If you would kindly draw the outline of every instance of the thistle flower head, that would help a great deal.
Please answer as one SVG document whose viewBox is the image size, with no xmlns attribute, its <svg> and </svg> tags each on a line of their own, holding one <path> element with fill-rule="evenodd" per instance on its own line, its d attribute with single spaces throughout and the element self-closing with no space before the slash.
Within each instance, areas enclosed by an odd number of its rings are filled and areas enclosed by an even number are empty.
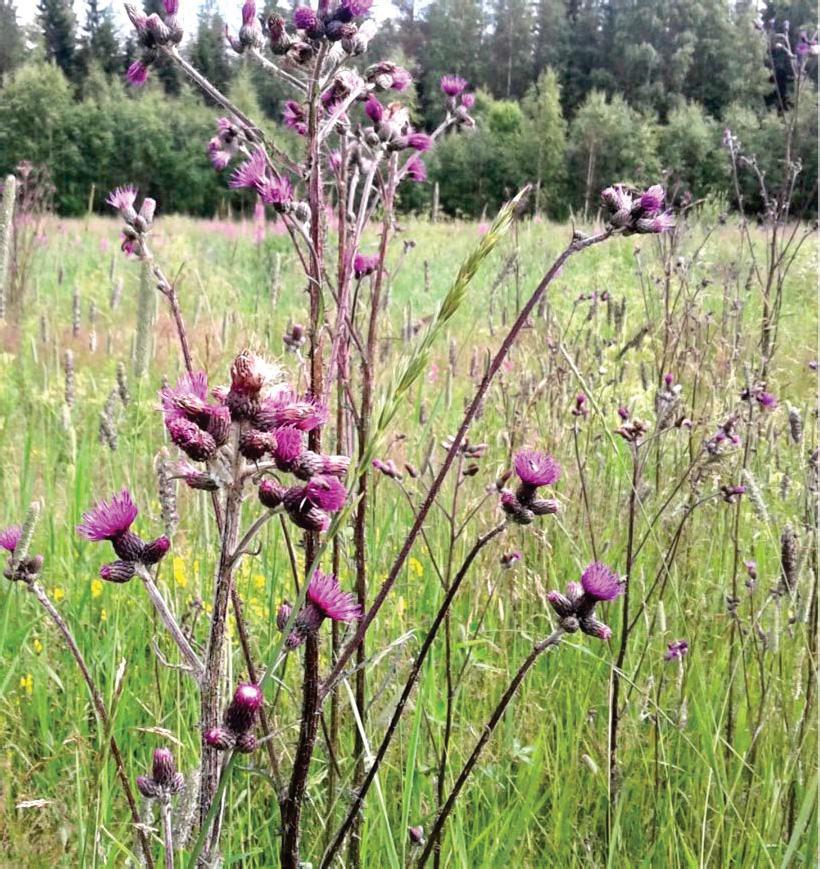
<svg viewBox="0 0 820 869">
<path fill-rule="evenodd" d="M 167 748 L 159 748 L 154 751 L 153 757 L 152 772 L 154 781 L 161 785 L 166 785 L 171 784 L 176 775 L 176 766 L 172 752 Z"/>
<path fill-rule="evenodd" d="M 134 87 L 140 87 L 144 86 L 148 78 L 148 66 L 140 60 L 136 60 L 130 64 L 126 72 L 126 80 L 128 84 Z"/>
<path fill-rule="evenodd" d="M 185 374 L 179 379 L 175 387 L 165 386 L 159 394 L 166 424 L 174 419 L 183 418 L 194 421 L 201 417 L 207 404 L 208 392 L 208 381 L 205 372 L 200 371 Z"/>
<path fill-rule="evenodd" d="M 281 209 L 292 201 L 293 195 L 293 188 L 291 183 L 288 178 L 281 176 L 277 178 L 265 178 L 257 187 L 258 192 L 263 202 Z"/>
<path fill-rule="evenodd" d="M 294 100 L 287 100 L 284 107 L 283 114 L 283 119 L 285 126 L 294 130 L 299 136 L 305 136 L 307 132 L 306 114 L 302 105 Z"/>
<path fill-rule="evenodd" d="M 636 231 L 640 233 L 662 233 L 670 230 L 675 227 L 675 220 L 673 214 L 667 211 L 650 218 L 642 218 L 636 221 L 635 226 Z"/>
<path fill-rule="evenodd" d="M 339 9 L 344 9 L 353 17 L 360 17 L 366 14 L 371 8 L 373 0 L 341 0 Z"/>
<path fill-rule="evenodd" d="M 616 572 L 606 565 L 600 562 L 593 562 L 584 571 L 581 578 L 581 585 L 585 594 L 595 601 L 611 601 L 624 592 L 624 586 Z"/>
<path fill-rule="evenodd" d="M 282 380 L 283 374 L 282 369 L 277 365 L 246 349 L 235 358 L 231 368 L 231 383 L 230 392 L 256 395 L 271 388 Z"/>
<path fill-rule="evenodd" d="M 366 255 L 361 253 L 357 253 L 354 258 L 353 265 L 355 277 L 359 279 L 375 272 L 379 264 L 379 255 Z"/>
<path fill-rule="evenodd" d="M 90 541 L 98 542 L 104 540 L 112 540 L 124 534 L 129 530 L 138 514 L 138 510 L 132 499 L 130 492 L 124 488 L 109 501 L 101 500 L 90 510 L 84 513 L 81 524 L 77 526 L 77 532 Z"/>
<path fill-rule="evenodd" d="M 119 560 L 108 564 L 105 564 L 100 568 L 99 577 L 105 581 L 120 584 L 127 582 L 132 579 L 136 572 L 135 563 L 132 561 Z"/>
<path fill-rule="evenodd" d="M 329 414 L 327 406 L 319 400 L 309 395 L 299 397 L 292 389 L 285 389 L 262 402 L 254 421 L 257 427 L 266 430 L 291 426 L 305 433 L 326 424 Z"/>
<path fill-rule="evenodd" d="M 287 490 L 274 480 L 264 480 L 260 485 L 258 492 L 259 499 L 262 504 L 270 509 L 275 509 L 282 505 Z"/>
<path fill-rule="evenodd" d="M 508 569 L 512 567 L 522 559 L 522 553 L 516 549 L 510 552 L 503 554 L 500 559 L 501 568 Z"/>
<path fill-rule="evenodd" d="M 414 155 L 409 159 L 405 165 L 405 173 L 407 178 L 414 182 L 421 183 L 427 181 L 427 169 L 422 159 Z"/>
<path fill-rule="evenodd" d="M 661 185 L 657 184 L 652 186 L 642 193 L 639 199 L 639 204 L 642 210 L 644 216 L 652 217 L 659 213 L 663 207 L 665 199 L 665 191 Z"/>
<path fill-rule="evenodd" d="M 530 450 L 525 450 L 520 452 L 515 456 L 514 465 L 515 472 L 524 485 L 535 488 L 546 485 L 552 485 L 559 479 L 561 471 L 560 466 L 552 456 L 538 451 Z"/>
<path fill-rule="evenodd" d="M 260 687 L 253 683 L 240 683 L 236 688 L 233 698 L 224 715 L 224 726 L 232 732 L 235 738 L 252 728 L 257 714 L 263 703 L 264 698 Z"/>
<path fill-rule="evenodd" d="M 294 9 L 293 18 L 294 26 L 300 30 L 310 31 L 314 30 L 319 22 L 318 17 L 313 9 L 309 7 L 301 6 Z"/>
<path fill-rule="evenodd" d="M 195 423 L 185 418 L 176 418 L 166 422 L 166 428 L 173 443 L 181 449 L 194 461 L 206 461 L 214 456 L 218 448 L 214 437 Z"/>
<path fill-rule="evenodd" d="M 443 93 L 450 97 L 455 97 L 459 95 L 466 89 L 468 82 L 463 78 L 457 75 L 443 75 L 440 80 L 440 86 Z"/>
<path fill-rule="evenodd" d="M 364 110 L 369 119 L 375 124 L 379 124 L 383 118 L 384 112 L 384 107 L 380 101 L 372 94 L 370 94 L 365 102 Z"/>
<path fill-rule="evenodd" d="M 461 107 L 468 111 L 474 107 L 476 99 L 475 94 L 471 93 L 462 93 L 460 99 Z"/>
<path fill-rule="evenodd" d="M 304 497 L 314 506 L 326 512 L 336 512 L 341 509 L 345 502 L 347 494 L 345 487 L 335 477 L 322 475 L 312 477 L 305 487 Z"/>
<path fill-rule="evenodd" d="M 13 554 L 21 539 L 23 530 L 20 524 L 8 527 L 0 532 L 0 547 Z"/>
<path fill-rule="evenodd" d="M 754 397 L 763 410 L 773 410 L 777 408 L 778 404 L 778 400 L 772 393 L 765 391 L 760 391 Z"/>
<path fill-rule="evenodd" d="M 621 185 L 615 185 L 605 188 L 601 193 L 601 201 L 613 212 L 630 212 L 633 206 L 633 199 L 631 194 Z"/>
<path fill-rule="evenodd" d="M 687 640 L 677 640 L 668 644 L 667 650 L 664 655 L 664 660 L 667 661 L 680 660 L 688 654 L 689 646 Z"/>
<path fill-rule="evenodd" d="M 415 132 L 406 137 L 409 147 L 418 152 L 426 152 L 432 147 L 433 141 L 431 137 L 424 133 Z"/>
<path fill-rule="evenodd" d="M 308 587 L 307 598 L 308 602 L 318 609 L 324 618 L 328 618 L 335 621 L 350 622 L 361 618 L 362 611 L 353 594 L 344 592 L 340 588 L 337 576 L 330 574 L 325 574 L 317 570 L 313 575 Z"/>
<path fill-rule="evenodd" d="M 242 7 L 242 20 L 243 26 L 248 27 L 254 26 L 256 21 L 256 5 L 254 0 L 246 0 Z"/>
<path fill-rule="evenodd" d="M 121 212 L 130 212 L 134 210 L 134 205 L 138 192 L 135 186 L 129 185 L 122 187 L 117 187 L 111 192 L 105 202 Z"/>
<path fill-rule="evenodd" d="M 236 189 L 241 188 L 248 188 L 255 189 L 266 180 L 267 162 L 265 153 L 263 149 L 257 148 L 250 157 L 235 170 L 229 182 L 229 187 Z"/>
<path fill-rule="evenodd" d="M 274 430 L 275 444 L 273 455 L 276 462 L 285 466 L 283 470 L 288 470 L 299 457 L 304 450 L 303 441 L 303 433 L 295 427 L 286 426 Z"/>
</svg>

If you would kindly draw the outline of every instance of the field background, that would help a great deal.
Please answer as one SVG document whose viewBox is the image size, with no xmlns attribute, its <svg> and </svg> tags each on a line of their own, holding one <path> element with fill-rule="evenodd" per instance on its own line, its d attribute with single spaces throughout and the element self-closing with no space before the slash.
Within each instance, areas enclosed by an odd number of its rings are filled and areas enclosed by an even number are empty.
<svg viewBox="0 0 820 869">
<path fill-rule="evenodd" d="M 787 282 L 778 349 L 767 385 L 781 403 L 771 415 L 755 415 L 749 464 L 766 512 L 744 498 L 736 537 L 735 509 L 716 497 L 699 507 L 686 527 L 659 606 L 656 594 L 642 615 L 627 658 L 627 704 L 622 725 L 622 796 L 606 849 L 608 676 L 620 628 L 620 604 L 610 605 L 611 645 L 576 635 L 538 663 L 490 743 L 448 826 L 445 850 L 450 866 L 812 866 L 817 849 L 816 605 L 817 552 L 811 546 L 809 457 L 816 445 L 816 259 L 812 239 L 802 249 Z M 33 549 L 45 555 L 44 581 L 110 699 L 120 661 L 128 663 L 113 725 L 132 776 L 145 771 L 154 746 L 171 744 L 185 773 L 198 759 L 197 701 L 183 678 L 158 664 L 149 642 L 153 634 L 171 655 L 140 585 L 110 586 L 95 577 L 108 552 L 79 538 L 72 530 L 91 503 L 128 485 L 141 508 L 136 530 L 152 535 L 163 530 L 153 462 L 165 439 L 155 396 L 165 377 L 174 382 L 181 366 L 173 328 L 158 298 L 150 367 L 141 379 L 132 374 L 140 267 L 119 253 L 115 221 L 50 219 L 41 230 L 23 310 L 0 331 L 0 520 L 20 521 L 33 497 L 45 507 Z M 564 510 L 527 528 L 513 528 L 485 551 L 453 607 L 451 644 L 455 670 L 465 669 L 456 702 L 450 770 L 456 773 L 513 672 L 552 622 L 545 592 L 575 578 L 592 558 L 569 411 L 579 388 L 591 395 L 594 412 L 580 424 L 578 443 L 599 557 L 623 571 L 630 462 L 627 446 L 613 435 L 619 403 L 653 421 L 664 325 L 662 239 L 632 237 L 601 245 L 569 262 L 493 388 L 469 437 L 490 447 L 460 494 L 463 512 L 477 511 L 452 553 L 456 564 L 476 535 L 499 520 L 495 497 L 486 491 L 522 444 L 552 451 L 565 470 L 556 492 Z M 0 864 L 123 865 L 131 849 L 121 794 L 74 662 L 26 589 L 5 583 L 0 594 Z M 670 431 L 657 441 L 641 488 L 640 535 L 669 496 L 672 507 L 652 529 L 635 565 L 634 607 L 658 574 L 690 488 L 674 493 L 680 474 L 739 400 L 759 337 L 760 299 L 744 284 L 749 265 L 733 218 L 713 230 L 718 215 L 706 213 L 689 227 L 671 272 L 677 352 L 671 365 L 694 428 Z M 160 217 L 154 249 L 168 274 L 181 273 L 180 293 L 197 360 L 215 384 L 225 379 L 233 354 L 248 344 L 282 360 L 295 379 L 300 365 L 280 341 L 289 323 L 305 321 L 306 295 L 285 237 L 245 224 Z M 486 354 L 570 234 L 569 226 L 526 220 L 485 262 L 427 373 L 393 426 L 399 439 L 382 456 L 421 467 L 444 456 L 439 443 L 455 429 Z M 386 762 L 368 801 L 362 855 L 365 866 L 400 865 L 408 856 L 406 824 L 430 824 L 435 806 L 435 755 L 443 720 L 443 641 L 438 641 Z M 368 642 L 384 653 L 371 663 L 368 735 L 379 740 L 413 656 L 443 592 L 433 564 L 446 562 L 450 534 L 442 511 L 434 512 Z M 380 384 L 409 347 L 408 328 L 432 313 L 484 226 L 407 220 L 391 258 Z M 179 487 L 179 525 L 159 573 L 161 586 L 186 620 L 209 601 L 216 549 L 206 496 Z M 226 865 L 275 866 L 278 815 L 261 751 L 232 780 L 223 842 Z M 237 583 L 246 605 L 258 660 L 266 660 L 277 637 L 272 615 L 293 586 L 278 524 L 268 525 L 259 559 L 245 562 Z M 405 496 L 391 480 L 378 478 L 369 554 L 374 584 L 389 566 L 411 517 Z M 326 805 L 327 754 L 319 740 L 306 813 L 303 858 L 316 862 L 341 808 Z M 771 598 L 780 576 L 780 534 L 788 522 L 798 534 L 802 560 L 799 586 L 792 598 Z M 298 729 L 297 668 L 290 663 L 277 722 L 277 748 L 287 757 Z M 97 429 L 120 362 L 126 365 L 131 401 L 115 404 L 117 450 L 99 441 Z M 730 616 L 727 603 L 738 540 L 742 653 L 729 665 Z M 740 453 L 703 475 L 702 494 L 739 482 Z M 683 638 L 691 644 L 683 669 L 662 660 L 667 642 Z M 64 351 L 74 353 L 74 406 L 65 403 Z M 799 444 L 789 438 L 787 406 L 799 409 L 806 429 Z M 735 744 L 724 743 L 730 684 L 735 695 Z M 348 697 L 342 690 L 344 753 L 353 745 Z M 746 590 L 742 559 L 757 560 L 757 589 Z M 524 557 L 511 571 L 501 571 L 499 556 L 518 548 Z M 241 654 L 233 643 L 232 680 L 243 676 Z M 645 323 L 650 329 L 638 346 L 618 355 Z M 580 295 L 607 291 L 611 302 L 577 301 Z M 616 324 L 612 306 L 626 298 L 625 323 Z M 352 564 L 343 564 L 341 585 L 351 588 Z M 405 476 L 407 492 L 416 499 L 420 484 Z M 244 524 L 257 508 L 249 499 Z"/>
</svg>

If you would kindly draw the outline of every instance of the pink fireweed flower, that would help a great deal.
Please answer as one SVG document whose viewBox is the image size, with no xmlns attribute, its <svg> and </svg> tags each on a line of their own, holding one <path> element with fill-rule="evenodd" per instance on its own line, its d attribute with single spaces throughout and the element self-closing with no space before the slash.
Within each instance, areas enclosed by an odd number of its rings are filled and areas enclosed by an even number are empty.
<svg viewBox="0 0 820 869">
<path fill-rule="evenodd" d="M 427 181 L 427 172 L 426 167 L 422 159 L 416 156 L 412 156 L 405 165 L 405 174 L 408 179 L 414 182 L 420 183 Z"/>
<path fill-rule="evenodd" d="M 355 277 L 358 279 L 369 275 L 376 271 L 379 265 L 379 255 L 366 255 L 361 253 L 357 253 L 354 258 L 353 265 Z"/>
<path fill-rule="evenodd" d="M 13 554 L 20 541 L 22 534 L 22 526 L 18 525 L 13 525 L 1 531 L 0 532 L 0 547 Z"/>
<path fill-rule="evenodd" d="M 293 629 L 286 641 L 287 649 L 294 649 L 301 645 L 309 635 L 317 631 L 325 619 L 347 623 L 360 619 L 363 611 L 353 595 L 342 591 L 336 576 L 316 571 L 310 581 L 305 605 L 297 615 Z"/>
<path fill-rule="evenodd" d="M 686 640 L 677 640 L 668 644 L 667 649 L 664 655 L 664 660 L 668 662 L 675 660 L 682 660 L 687 654 L 690 646 Z"/>
<path fill-rule="evenodd" d="M 130 64 L 126 72 L 126 80 L 128 84 L 134 87 L 140 87 L 144 86 L 148 78 L 148 66 L 138 59 Z"/>
<path fill-rule="evenodd" d="M 440 80 L 440 86 L 443 93 L 450 97 L 455 97 L 459 95 L 466 89 L 468 82 L 463 78 L 457 75 L 443 75 Z"/>
</svg>

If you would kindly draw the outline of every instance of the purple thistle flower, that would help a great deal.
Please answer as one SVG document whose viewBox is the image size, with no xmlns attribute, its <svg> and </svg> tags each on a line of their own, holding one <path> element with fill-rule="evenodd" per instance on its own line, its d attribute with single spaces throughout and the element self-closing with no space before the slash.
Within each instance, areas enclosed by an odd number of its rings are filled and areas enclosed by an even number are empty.
<svg viewBox="0 0 820 869">
<path fill-rule="evenodd" d="M 203 741 L 206 746 L 219 751 L 226 750 L 234 747 L 236 741 L 236 737 L 231 731 L 224 727 L 214 727 L 207 730 L 203 733 Z"/>
<path fill-rule="evenodd" d="M 225 713 L 223 724 L 237 736 L 249 730 L 253 726 L 256 715 L 263 703 L 264 698 L 261 689 L 254 683 L 240 683 L 237 687 L 232 701 Z"/>
<path fill-rule="evenodd" d="M 514 460 L 514 469 L 522 483 L 533 490 L 541 486 L 554 484 L 560 477 L 561 470 L 560 466 L 553 457 L 545 453 L 531 450 L 519 451 Z"/>
<path fill-rule="evenodd" d="M 376 97 L 371 94 L 368 97 L 365 103 L 364 110 L 367 115 L 374 124 L 380 123 L 384 114 L 384 108 L 380 101 Z"/>
<path fill-rule="evenodd" d="M 640 233 L 662 233 L 670 230 L 675 227 L 675 220 L 673 214 L 667 211 L 650 218 L 641 218 L 635 224 L 636 230 Z"/>
<path fill-rule="evenodd" d="M 301 430 L 294 427 L 282 427 L 272 431 L 276 442 L 272 453 L 278 468 L 284 471 L 291 471 L 295 463 L 301 455 L 304 450 Z"/>
<path fill-rule="evenodd" d="M 674 376 L 671 372 L 667 372 L 663 377 L 663 381 L 665 386 L 669 388 L 673 385 L 675 381 Z"/>
<path fill-rule="evenodd" d="M 282 177 L 271 179 L 266 178 L 256 186 L 261 198 L 264 203 L 275 206 L 284 206 L 290 203 L 292 199 L 293 189 L 289 180 L 285 176 L 280 176 Z"/>
<path fill-rule="evenodd" d="M 475 94 L 471 93 L 463 93 L 460 99 L 461 107 L 468 111 L 474 107 L 476 99 Z"/>
<path fill-rule="evenodd" d="M 616 572 L 602 562 L 592 562 L 584 571 L 581 578 L 581 585 L 585 595 L 594 601 L 611 601 L 624 592 L 624 586 Z"/>
<path fill-rule="evenodd" d="M 379 255 L 365 255 L 361 253 L 357 253 L 354 258 L 353 265 L 355 277 L 359 279 L 375 272 L 379 265 Z"/>
<path fill-rule="evenodd" d="M 340 510 L 344 504 L 347 496 L 346 488 L 335 477 L 323 475 L 318 475 L 311 478 L 305 487 L 304 496 L 312 505 L 324 511 L 332 513 Z"/>
<path fill-rule="evenodd" d="M 622 421 L 627 421 L 630 417 L 630 412 L 628 408 L 624 405 L 618 407 L 617 412 Z"/>
<path fill-rule="evenodd" d="M 276 509 L 282 505 L 287 490 L 274 480 L 264 480 L 260 485 L 258 492 L 259 499 L 262 504 L 271 510 Z"/>
<path fill-rule="evenodd" d="M 242 164 L 236 169 L 229 182 L 229 187 L 234 188 L 251 188 L 255 189 L 265 181 L 267 165 L 265 153 L 261 148 L 257 148 L 249 159 Z"/>
<path fill-rule="evenodd" d="M 742 485 L 733 485 L 735 486 L 721 485 L 720 490 L 724 501 L 729 504 L 732 504 L 738 501 L 746 492 L 746 486 Z"/>
<path fill-rule="evenodd" d="M 396 66 L 393 71 L 392 78 L 391 89 L 398 91 L 404 91 L 412 82 L 412 76 L 408 70 L 400 66 Z"/>
<path fill-rule="evenodd" d="M 13 554 L 20 541 L 22 534 L 22 526 L 18 525 L 13 525 L 1 531 L 0 532 L 0 547 Z"/>
<path fill-rule="evenodd" d="M 408 136 L 407 140 L 409 147 L 418 152 L 426 152 L 432 147 L 433 141 L 431 137 L 424 133 L 413 133 Z"/>
<path fill-rule="evenodd" d="M 171 419 L 166 424 L 166 428 L 173 443 L 181 449 L 194 461 L 206 461 L 214 456 L 217 450 L 217 444 L 213 436 L 201 428 L 194 422 L 184 418 Z"/>
<path fill-rule="evenodd" d="M 294 10 L 293 17 L 294 26 L 298 29 L 303 30 L 313 30 L 316 26 L 318 22 L 318 18 L 315 11 L 309 7 L 298 7 Z"/>
<path fill-rule="evenodd" d="M 616 185 L 605 188 L 601 194 L 601 200 L 610 210 L 616 213 L 630 212 L 633 205 L 633 199 L 630 193 L 621 185 Z"/>
<path fill-rule="evenodd" d="M 254 421 L 257 427 L 263 430 L 268 430 L 284 427 L 294 427 L 304 432 L 308 432 L 325 424 L 329 416 L 329 410 L 323 402 L 308 395 L 299 398 L 293 390 L 283 390 L 275 396 L 264 400 L 257 413 Z"/>
<path fill-rule="evenodd" d="M 746 569 L 750 580 L 754 581 L 758 578 L 757 563 L 753 560 L 745 560 L 744 565 Z"/>
<path fill-rule="evenodd" d="M 761 391 L 755 395 L 755 398 L 763 410 L 773 410 L 777 408 L 778 402 L 776 398 L 771 392 Z"/>
<path fill-rule="evenodd" d="M 516 563 L 522 559 L 522 552 L 515 550 L 508 553 L 503 554 L 500 559 L 500 564 L 502 568 L 507 569 L 513 567 Z"/>
<path fill-rule="evenodd" d="M 466 88 L 468 83 L 465 79 L 457 75 L 443 75 L 440 80 L 440 86 L 443 93 L 450 97 L 455 97 L 462 93 Z"/>
<path fill-rule="evenodd" d="M 125 216 L 135 214 L 134 205 L 138 192 L 136 187 L 129 185 L 128 186 L 115 188 L 107 197 L 106 202 Z"/>
<path fill-rule="evenodd" d="M 276 620 L 277 627 L 280 632 L 284 630 L 289 620 L 292 613 L 292 605 L 289 601 L 285 600 L 280 605 L 277 611 Z"/>
<path fill-rule="evenodd" d="M 148 67 L 142 61 L 138 60 L 131 63 L 126 72 L 126 80 L 128 84 L 134 87 L 140 87 L 144 86 L 148 78 Z"/>
<path fill-rule="evenodd" d="M 307 126 L 305 113 L 302 105 L 294 100 L 287 100 L 283 112 L 283 119 L 285 126 L 295 131 L 301 136 L 307 135 Z"/>
<path fill-rule="evenodd" d="M 357 603 L 354 594 L 341 591 L 337 577 L 332 574 L 325 574 L 317 570 L 313 575 L 309 584 L 307 594 L 307 601 L 319 610 L 323 617 L 336 621 L 349 622 L 359 619 L 362 614 L 362 607 Z"/>
<path fill-rule="evenodd" d="M 652 217 L 658 214 L 663 207 L 665 199 L 665 192 L 661 185 L 657 184 L 652 186 L 641 195 L 639 199 L 639 204 L 643 212 L 643 216 Z"/>
<path fill-rule="evenodd" d="M 251 27 L 255 25 L 256 15 L 256 5 L 254 0 L 246 0 L 242 7 L 242 22 L 244 27 Z"/>
<path fill-rule="evenodd" d="M 212 406 L 208 405 L 208 387 L 207 376 L 203 371 L 183 374 L 175 387 L 166 386 L 159 393 L 166 427 L 174 420 L 182 419 L 194 422 L 203 427 L 207 427 L 209 420 L 209 412 Z"/>
<path fill-rule="evenodd" d="M 128 531 L 138 515 L 138 509 L 133 502 L 130 492 L 125 488 L 108 502 L 104 500 L 99 501 L 92 509 L 83 514 L 83 523 L 77 526 L 77 532 L 88 540 L 95 542 L 106 540 L 113 540 L 123 535 Z"/>
<path fill-rule="evenodd" d="M 690 646 L 686 640 L 677 640 L 668 644 L 667 650 L 664 655 L 664 660 L 668 662 L 675 660 L 682 660 L 687 654 Z"/>
<path fill-rule="evenodd" d="M 365 15 L 370 9 L 372 5 L 372 0 L 342 0 L 340 6 L 347 10 L 352 17 L 359 17 Z"/>
<path fill-rule="evenodd" d="M 165 9 L 166 15 L 170 15 L 172 16 L 177 14 L 179 10 L 179 0 L 163 0 L 163 4 Z"/>
<path fill-rule="evenodd" d="M 427 172 L 426 167 L 422 159 L 416 156 L 412 156 L 405 165 L 405 171 L 406 177 L 412 181 L 419 183 L 427 181 Z"/>
</svg>

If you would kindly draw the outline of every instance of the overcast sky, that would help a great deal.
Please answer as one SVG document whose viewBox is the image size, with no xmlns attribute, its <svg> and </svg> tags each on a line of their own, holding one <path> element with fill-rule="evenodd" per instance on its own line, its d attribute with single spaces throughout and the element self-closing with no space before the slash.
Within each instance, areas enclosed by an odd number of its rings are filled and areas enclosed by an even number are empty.
<svg viewBox="0 0 820 869">
<path fill-rule="evenodd" d="M 215 5 L 223 17 L 233 29 L 238 28 L 241 18 L 241 7 L 244 0 L 215 0 Z M 202 0 L 180 0 L 180 14 L 186 34 L 190 34 L 196 25 L 198 11 L 202 4 Z M 37 17 L 37 0 L 17 0 L 16 5 L 19 20 L 23 23 L 32 23 Z M 110 4 L 114 10 L 117 22 L 121 30 L 126 32 L 130 25 L 124 11 L 122 0 L 110 0 Z M 390 14 L 391 6 L 390 0 L 374 0 L 372 9 L 374 17 L 381 19 Z M 74 6 L 80 26 L 85 21 L 85 0 L 74 0 Z M 141 0 L 132 0 L 135 6 L 141 7 Z M 264 6 L 264 0 L 258 0 L 259 9 Z M 100 7 L 106 6 L 105 0 L 101 0 Z"/>
</svg>

